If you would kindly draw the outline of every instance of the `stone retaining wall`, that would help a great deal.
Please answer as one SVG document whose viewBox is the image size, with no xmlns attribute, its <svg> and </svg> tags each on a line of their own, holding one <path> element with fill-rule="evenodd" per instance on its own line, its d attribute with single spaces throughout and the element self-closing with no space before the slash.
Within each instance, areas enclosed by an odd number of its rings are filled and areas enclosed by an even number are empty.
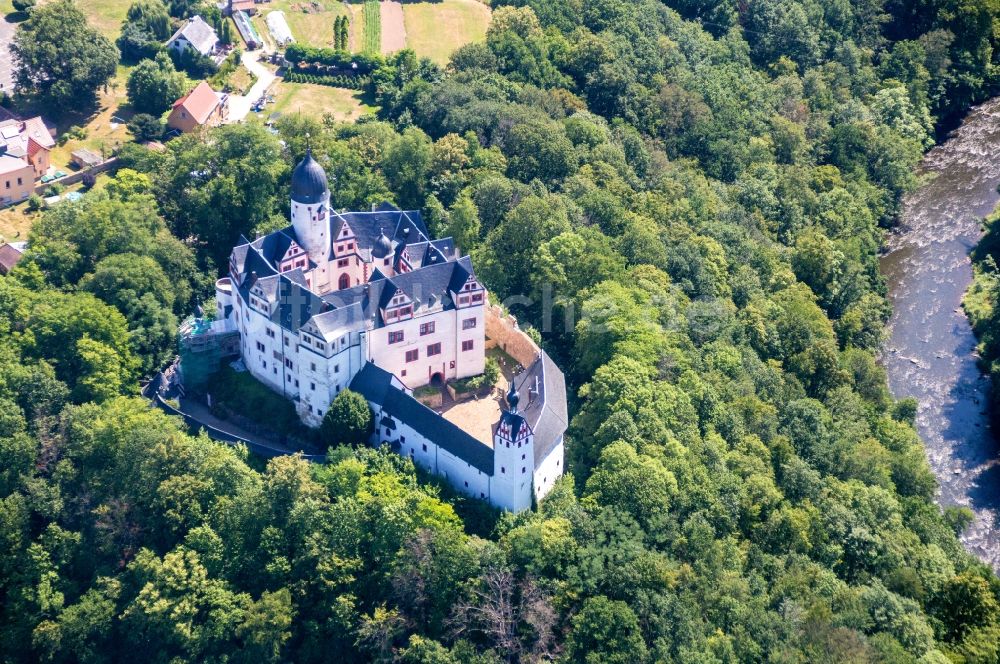
<svg viewBox="0 0 1000 664">
<path fill-rule="evenodd" d="M 487 304 L 485 313 L 486 327 L 486 336 L 498 347 L 504 351 L 524 367 L 528 367 L 537 357 L 541 351 L 538 345 L 519 328 L 515 317 L 509 314 L 505 315 L 501 307 Z"/>
</svg>

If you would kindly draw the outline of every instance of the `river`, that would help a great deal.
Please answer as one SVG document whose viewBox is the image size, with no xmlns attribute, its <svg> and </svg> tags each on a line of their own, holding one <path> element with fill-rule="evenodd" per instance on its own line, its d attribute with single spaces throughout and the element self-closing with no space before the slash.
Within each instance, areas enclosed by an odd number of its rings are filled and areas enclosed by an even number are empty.
<svg viewBox="0 0 1000 664">
<path fill-rule="evenodd" d="M 976 518 L 961 538 L 966 548 L 1000 573 L 1000 447 L 990 427 L 986 407 L 989 382 L 977 368 L 976 340 L 959 303 L 973 276 L 968 254 L 980 238 L 980 219 L 993 209 L 1000 196 L 996 189 L 1000 181 L 1000 97 L 973 109 L 948 140 L 929 151 L 920 167 L 921 185 L 905 199 L 899 226 L 888 238 L 888 252 L 881 260 L 881 270 L 887 278 L 893 310 L 889 336 L 882 359 L 894 397 L 917 397 L 919 404 L 916 425 L 940 487 L 940 504 L 970 506 Z"/>
</svg>

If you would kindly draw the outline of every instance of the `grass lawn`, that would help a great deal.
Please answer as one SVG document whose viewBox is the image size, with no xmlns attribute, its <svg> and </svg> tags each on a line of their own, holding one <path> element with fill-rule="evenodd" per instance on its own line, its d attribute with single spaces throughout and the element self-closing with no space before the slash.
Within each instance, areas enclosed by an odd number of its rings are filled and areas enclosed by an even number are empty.
<svg viewBox="0 0 1000 664">
<path fill-rule="evenodd" d="M 476 0 L 444 0 L 440 2 L 403 2 L 407 47 L 413 49 L 418 56 L 425 56 L 440 64 L 446 64 L 454 51 L 465 44 L 484 40 L 491 16 L 490 7 Z"/>
<path fill-rule="evenodd" d="M 350 14 L 343 0 L 316 0 L 312 1 L 280 0 L 273 1 L 258 6 L 260 19 L 258 29 L 266 39 L 271 39 L 264 18 L 270 11 L 282 10 L 293 36 L 298 43 L 318 47 L 333 47 L 333 24 L 336 17 Z"/>
<path fill-rule="evenodd" d="M 257 80 L 257 77 L 244 66 L 241 64 L 232 74 L 229 78 L 228 82 L 229 86 L 236 94 L 245 95 Z"/>
<path fill-rule="evenodd" d="M 32 213 L 27 211 L 27 202 L 23 202 L 17 205 L 0 209 L 0 242 L 8 241 L 13 242 L 26 240 L 32 224 L 40 213 Z"/>
<path fill-rule="evenodd" d="M 306 115 L 321 118 L 326 113 L 332 113 L 337 121 L 352 121 L 373 109 L 364 102 L 361 91 L 311 84 L 291 83 L 279 80 L 271 91 L 275 94 L 275 104 L 267 108 L 268 112 L 287 114 L 300 112 Z"/>
<path fill-rule="evenodd" d="M 90 24 L 96 28 L 105 36 L 113 42 L 117 39 L 121 31 L 121 27 L 131 3 L 127 0 L 76 0 L 77 6 L 87 17 Z M 8 0 L 0 0 L 5 2 Z"/>
<path fill-rule="evenodd" d="M 133 139 L 124 124 L 134 114 L 128 106 L 125 85 L 130 68 L 119 65 L 116 75 L 109 85 L 107 92 L 100 92 L 97 108 L 91 115 L 83 118 L 73 117 L 59 121 L 59 132 L 60 136 L 70 125 L 83 126 L 86 136 L 81 139 L 72 139 L 61 145 L 57 145 L 52 149 L 51 160 L 53 166 L 69 172 L 70 154 L 79 148 L 88 148 L 100 154 L 102 149 L 109 153 L 121 145 Z"/>
</svg>

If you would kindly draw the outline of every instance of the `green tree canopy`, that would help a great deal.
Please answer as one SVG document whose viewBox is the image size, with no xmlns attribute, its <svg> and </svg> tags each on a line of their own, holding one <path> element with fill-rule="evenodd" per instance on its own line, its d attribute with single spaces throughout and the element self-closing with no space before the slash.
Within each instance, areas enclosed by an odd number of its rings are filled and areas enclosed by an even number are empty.
<svg viewBox="0 0 1000 664">
<path fill-rule="evenodd" d="M 16 32 L 11 48 L 15 61 L 15 75 L 19 89 L 39 96 L 53 114 L 61 114 L 70 109 L 78 109 L 93 103 L 99 88 L 107 83 L 114 75 L 119 55 L 115 46 L 96 30 L 88 25 L 86 17 L 72 0 L 57 0 L 33 11 Z"/>
</svg>

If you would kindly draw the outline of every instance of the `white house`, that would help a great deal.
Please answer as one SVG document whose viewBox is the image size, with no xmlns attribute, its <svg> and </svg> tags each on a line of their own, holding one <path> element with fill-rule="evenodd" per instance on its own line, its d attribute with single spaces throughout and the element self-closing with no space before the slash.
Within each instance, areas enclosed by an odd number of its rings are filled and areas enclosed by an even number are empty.
<svg viewBox="0 0 1000 664">
<path fill-rule="evenodd" d="M 203 56 L 208 56 L 214 52 L 219 42 L 218 36 L 214 28 L 197 15 L 193 16 L 181 26 L 167 42 L 167 48 L 180 52 L 186 49 L 190 49 Z"/>
<path fill-rule="evenodd" d="M 338 212 L 331 208 L 327 177 L 310 153 L 293 170 L 291 186 L 291 226 L 235 248 L 230 256 L 229 275 L 217 284 L 218 319 L 230 319 L 240 334 L 240 351 L 244 365 L 256 378 L 294 401 L 301 420 L 316 427 L 337 394 L 348 387 L 366 397 L 379 425 L 374 442 L 388 445 L 446 479 L 459 490 L 510 510 L 526 509 L 546 494 L 563 470 L 563 435 L 568 422 L 564 377 L 544 351 L 514 380 L 505 410 L 493 425 L 490 440 L 479 439 L 412 398 L 413 388 L 482 374 L 485 367 L 485 289 L 476 276 L 470 258 L 461 256 L 450 238 L 431 240 L 418 211 L 402 211 L 385 204 L 369 212 Z"/>
</svg>

